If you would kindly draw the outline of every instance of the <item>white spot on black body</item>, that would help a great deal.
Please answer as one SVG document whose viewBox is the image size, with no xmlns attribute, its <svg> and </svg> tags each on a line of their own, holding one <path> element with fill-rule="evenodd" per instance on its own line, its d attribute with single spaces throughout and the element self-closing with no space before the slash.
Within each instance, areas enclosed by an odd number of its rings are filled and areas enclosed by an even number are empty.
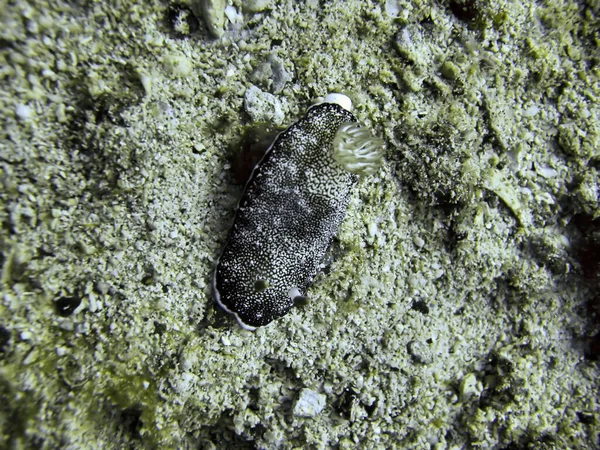
<svg viewBox="0 0 600 450">
<path fill-rule="evenodd" d="M 287 313 L 294 304 L 294 297 L 304 296 L 318 270 L 321 262 L 345 215 L 352 188 L 359 177 L 343 169 L 333 158 L 332 145 L 336 133 L 342 124 L 357 121 L 351 113 L 337 104 L 324 103 L 312 107 L 304 117 L 279 135 L 253 173 L 245 188 L 228 242 L 215 271 L 214 288 L 216 301 L 227 311 L 234 314 L 243 328 L 252 329 L 265 325 Z"/>
</svg>

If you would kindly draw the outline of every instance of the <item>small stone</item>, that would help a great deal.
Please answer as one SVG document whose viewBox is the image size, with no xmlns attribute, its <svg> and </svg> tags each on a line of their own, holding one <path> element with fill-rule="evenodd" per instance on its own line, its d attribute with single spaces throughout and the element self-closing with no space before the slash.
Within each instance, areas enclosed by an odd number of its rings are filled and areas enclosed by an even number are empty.
<svg viewBox="0 0 600 450">
<path fill-rule="evenodd" d="M 98 302 L 96 301 L 96 297 L 93 293 L 89 293 L 91 294 L 88 294 L 88 302 L 89 300 L 88 310 L 92 313 L 94 313 L 100 309 L 99 306 Z"/>
<path fill-rule="evenodd" d="M 385 10 L 388 16 L 392 18 L 398 18 L 400 15 L 401 10 L 400 7 L 398 0 L 386 0 L 385 6 Z"/>
<path fill-rule="evenodd" d="M 271 7 L 272 0 L 244 0 L 242 7 L 245 11 L 254 13 L 263 11 Z"/>
<path fill-rule="evenodd" d="M 417 236 L 416 235 L 413 239 L 413 242 L 416 247 L 421 248 L 425 245 L 425 241 L 421 238 Z"/>
<path fill-rule="evenodd" d="M 218 38 L 224 34 L 225 10 L 227 4 L 226 0 L 192 0 L 190 6 L 194 14 L 199 20 L 203 20 L 210 33 L 214 36 Z"/>
<path fill-rule="evenodd" d="M 62 330 L 70 332 L 74 330 L 75 328 L 73 322 L 69 320 L 65 321 L 63 321 L 59 322 L 58 327 Z"/>
<path fill-rule="evenodd" d="M 59 103 L 56 108 L 55 115 L 56 113 L 56 118 L 58 122 L 63 123 L 67 121 L 66 110 L 64 103 Z"/>
<path fill-rule="evenodd" d="M 268 430 L 263 434 L 263 438 L 267 443 L 272 444 L 279 444 L 284 440 L 284 436 L 282 431 L 277 429 L 271 429 L 273 430 Z M 282 445 L 277 445 L 278 448 Z"/>
<path fill-rule="evenodd" d="M 101 280 L 100 280 L 96 282 L 95 287 L 96 291 L 101 294 L 104 295 L 106 295 L 108 293 L 110 286 L 109 284 Z"/>
<path fill-rule="evenodd" d="M 431 363 L 433 359 L 431 352 L 428 346 L 422 342 L 416 341 L 410 341 L 407 347 L 409 354 L 411 355 L 415 362 L 426 365 Z"/>
<path fill-rule="evenodd" d="M 288 82 L 292 81 L 292 74 L 288 72 L 285 68 L 282 60 L 276 56 L 270 55 L 267 60 L 260 64 L 251 75 L 251 81 L 261 87 L 270 91 L 275 94 L 280 93 Z"/>
<path fill-rule="evenodd" d="M 29 331 L 22 331 L 20 334 L 20 336 L 21 340 L 26 341 L 28 341 L 32 339 L 32 333 Z"/>
<path fill-rule="evenodd" d="M 146 73 L 140 72 L 138 75 L 141 83 L 143 87 L 146 94 L 147 95 L 151 95 L 152 91 L 152 77 Z"/>
<path fill-rule="evenodd" d="M 229 5 L 225 8 L 224 12 L 225 16 L 226 16 L 230 23 L 234 24 L 237 22 L 242 20 L 242 16 L 241 15 L 235 7 L 231 5 Z"/>
<path fill-rule="evenodd" d="M 536 106 L 532 106 L 523 111 L 522 115 L 525 117 L 533 117 L 541 110 Z"/>
<path fill-rule="evenodd" d="M 244 108 L 252 120 L 256 122 L 272 122 L 280 126 L 284 120 L 284 115 L 281 102 L 277 97 L 272 94 L 261 91 L 257 86 L 250 86 L 246 91 L 244 98 Z"/>
<path fill-rule="evenodd" d="M 419 49 L 416 44 L 421 42 L 421 32 L 417 26 L 409 26 L 402 28 L 396 36 L 395 49 L 399 56 L 409 61 L 413 62 L 418 59 Z"/>
<path fill-rule="evenodd" d="M 23 121 L 27 121 L 31 119 L 33 115 L 33 111 L 32 108 L 26 105 L 22 104 L 18 104 L 16 107 L 15 112 L 18 118 Z"/>
<path fill-rule="evenodd" d="M 547 179 L 550 179 L 555 178 L 559 175 L 557 170 L 550 167 L 544 166 L 536 165 L 535 170 L 537 174 Z"/>
<path fill-rule="evenodd" d="M 295 416 L 302 417 L 313 417 L 321 413 L 326 404 L 326 396 L 306 388 L 301 390 L 294 406 L 293 413 Z"/>
<path fill-rule="evenodd" d="M 473 373 L 469 373 L 463 377 L 460 383 L 459 388 L 459 392 L 461 400 L 464 401 L 474 397 L 479 397 L 482 390 L 482 386 Z"/>
<path fill-rule="evenodd" d="M 195 374 L 188 372 L 183 372 L 183 373 L 171 376 L 170 382 L 172 386 L 174 391 L 185 398 L 189 397 L 194 387 L 198 380 L 198 378 Z"/>
<path fill-rule="evenodd" d="M 185 56 L 181 55 L 165 55 L 163 58 L 163 64 L 166 70 L 170 74 L 175 77 L 180 77 L 180 78 L 189 76 L 192 72 L 192 64 L 189 58 Z"/>
<path fill-rule="evenodd" d="M 90 330 L 90 326 L 88 322 L 84 322 L 82 323 L 78 323 L 75 327 L 75 329 L 76 333 L 83 334 L 87 334 Z"/>
</svg>

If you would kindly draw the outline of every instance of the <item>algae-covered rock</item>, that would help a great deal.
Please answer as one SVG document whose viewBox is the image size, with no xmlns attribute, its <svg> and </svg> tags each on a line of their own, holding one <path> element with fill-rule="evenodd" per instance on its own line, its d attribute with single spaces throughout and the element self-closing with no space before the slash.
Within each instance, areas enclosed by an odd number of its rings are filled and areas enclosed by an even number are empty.
<svg viewBox="0 0 600 450">
<path fill-rule="evenodd" d="M 299 394 L 294 406 L 293 413 L 295 416 L 304 417 L 313 417 L 321 413 L 326 404 L 326 396 L 313 391 L 309 389 L 302 389 Z"/>
<path fill-rule="evenodd" d="M 284 118 L 284 114 L 281 102 L 275 95 L 262 91 L 255 86 L 250 86 L 246 91 L 244 98 L 244 108 L 246 112 L 254 122 L 271 122 L 277 125 L 282 125 Z"/>
<path fill-rule="evenodd" d="M 598 1 L 344 1 L 266 2 L 147 1 L 55 2 L 3 2 L 0 15 L 0 225 L 0 448 L 357 448 L 597 448 L 599 432 L 597 279 L 600 85 L 598 66 Z M 214 266 L 225 245 L 242 189 L 235 182 L 230 154 L 251 121 L 294 123 L 317 98 L 339 91 L 352 99 L 357 120 L 387 142 L 382 170 L 359 181 L 345 219 L 308 293 L 311 301 L 268 326 L 250 333 L 215 306 L 211 284 Z"/>
<path fill-rule="evenodd" d="M 203 20 L 210 33 L 215 37 L 219 38 L 224 34 L 225 14 L 225 9 L 227 5 L 227 0 L 191 0 L 190 5 L 193 12 L 199 20 Z"/>
<path fill-rule="evenodd" d="M 242 5 L 243 9 L 247 11 L 252 13 L 261 12 L 268 9 L 272 6 L 273 0 L 243 0 Z"/>
</svg>

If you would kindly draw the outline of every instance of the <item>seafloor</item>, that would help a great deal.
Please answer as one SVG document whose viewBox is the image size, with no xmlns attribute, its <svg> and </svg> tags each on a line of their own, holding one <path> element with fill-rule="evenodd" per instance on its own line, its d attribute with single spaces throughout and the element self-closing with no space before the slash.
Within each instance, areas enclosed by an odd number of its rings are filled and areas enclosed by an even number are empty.
<svg viewBox="0 0 600 450">
<path fill-rule="evenodd" d="M 224 0 L 0 1 L 0 9 L 0 250 L 0 449 L 229 448 L 594 449 L 599 445 L 598 362 L 596 299 L 598 183 L 600 164 L 600 2 L 548 0 L 299 1 L 235 0 L 224 10 Z M 386 161 L 378 174 L 361 180 L 333 249 L 331 262 L 309 291 L 310 303 L 254 333 L 244 330 L 213 304 L 210 275 L 225 242 L 241 190 L 230 169 L 250 125 L 292 124 L 315 99 L 334 90 L 352 96 L 359 120 L 386 141 Z"/>
</svg>

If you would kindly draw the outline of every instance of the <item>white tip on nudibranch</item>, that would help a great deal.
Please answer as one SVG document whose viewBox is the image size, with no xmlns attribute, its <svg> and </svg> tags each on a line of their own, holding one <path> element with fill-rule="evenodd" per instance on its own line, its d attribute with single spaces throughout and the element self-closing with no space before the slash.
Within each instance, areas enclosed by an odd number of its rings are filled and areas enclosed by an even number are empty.
<svg viewBox="0 0 600 450">
<path fill-rule="evenodd" d="M 341 124 L 333 140 L 333 155 L 336 162 L 349 172 L 361 175 L 370 175 L 376 172 L 381 166 L 384 152 L 384 141 L 372 135 L 370 131 L 356 123 L 349 122 Z"/>
<path fill-rule="evenodd" d="M 323 103 L 333 103 L 338 105 L 350 112 L 352 112 L 353 106 L 351 99 L 347 95 L 339 93 L 329 93 L 324 97 Z"/>
</svg>

